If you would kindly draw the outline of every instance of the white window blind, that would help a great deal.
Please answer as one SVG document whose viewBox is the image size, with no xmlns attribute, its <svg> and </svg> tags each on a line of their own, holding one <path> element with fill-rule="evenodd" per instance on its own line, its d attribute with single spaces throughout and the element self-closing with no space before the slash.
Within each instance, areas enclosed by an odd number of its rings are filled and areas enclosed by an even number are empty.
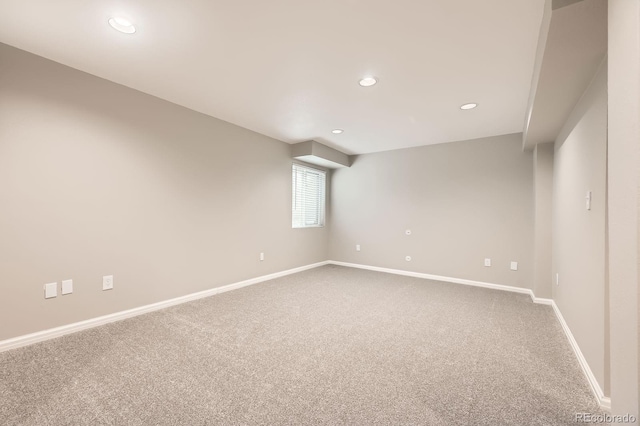
<svg viewBox="0 0 640 426">
<path fill-rule="evenodd" d="M 324 226 L 325 211 L 325 194 L 326 172 L 296 164 L 293 164 L 292 171 L 292 228 L 316 227 L 320 227 Z"/>
</svg>

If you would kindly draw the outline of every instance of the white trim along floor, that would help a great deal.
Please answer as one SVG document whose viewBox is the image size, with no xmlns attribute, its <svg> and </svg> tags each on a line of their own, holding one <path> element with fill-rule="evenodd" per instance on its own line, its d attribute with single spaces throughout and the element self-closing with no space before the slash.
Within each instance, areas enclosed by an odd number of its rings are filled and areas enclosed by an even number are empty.
<svg viewBox="0 0 640 426">
<path fill-rule="evenodd" d="M 5 340 L 0 342 L 0 352 L 18 348 L 84 330 L 166 308 L 233 290 L 329 264 L 419 278 L 518 293 L 529 295 L 534 303 L 540 304 L 551 305 L 556 316 L 573 350 L 597 400 L 601 408 L 606 411 L 610 411 L 611 403 L 610 398 L 605 396 L 558 307 L 552 299 L 537 298 L 531 289 L 522 288 L 464 279 L 400 270 L 335 261 L 324 261 L 231 284 L 136 308 L 86 320 Z"/>
</svg>

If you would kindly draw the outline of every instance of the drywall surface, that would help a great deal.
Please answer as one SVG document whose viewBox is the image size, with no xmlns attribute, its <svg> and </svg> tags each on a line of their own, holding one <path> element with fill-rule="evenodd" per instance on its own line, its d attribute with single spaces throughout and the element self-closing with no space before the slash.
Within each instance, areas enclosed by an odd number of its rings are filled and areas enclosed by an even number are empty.
<svg viewBox="0 0 640 426">
<path fill-rule="evenodd" d="M 640 241 L 640 197 L 638 193 L 640 185 L 640 3 L 636 0 L 616 0 L 608 2 L 609 35 L 608 88 L 608 162 L 609 272 L 610 326 L 611 400 L 613 414 L 630 414 L 640 418 L 639 366 L 640 362 L 639 336 L 640 288 L 639 278 L 640 256 L 639 248 Z"/>
<path fill-rule="evenodd" d="M 535 231 L 534 262 L 534 295 L 541 298 L 552 298 L 552 292 L 552 220 L 553 167 L 554 143 L 537 144 L 534 150 Z"/>
<path fill-rule="evenodd" d="M 553 273 L 558 275 L 560 285 L 553 285 L 553 296 L 599 384 L 604 389 L 604 343 L 605 265 L 605 223 L 607 124 L 607 81 L 605 60 L 583 96 L 574 109 L 555 143 L 553 201 Z M 586 196 L 591 191 L 591 208 L 587 211 Z"/>
<path fill-rule="evenodd" d="M 533 161 L 531 152 L 523 152 L 521 134 L 502 136 L 355 156 L 351 168 L 335 170 L 332 182 L 332 213 L 330 256 L 332 260 L 419 272 L 527 288 L 532 287 L 533 239 Z M 510 261 L 518 261 L 518 271 L 510 270 Z M 484 267 L 484 258 L 491 258 L 492 267 Z M 354 249 L 358 243 L 362 251 Z M 406 261 L 405 256 L 411 256 L 411 261 Z"/>
<path fill-rule="evenodd" d="M 144 305 L 278 271 L 327 260 L 327 228 L 291 229 L 291 170 L 290 145 L 278 141 L 13 48 L 0 43 L 0 315 L 0 340 Z M 73 278 L 74 293 L 44 300 L 43 284 Z M 114 290 L 102 291 L 102 276 L 114 275 Z M 265 252 L 265 261 L 259 262 L 259 252 Z"/>
</svg>

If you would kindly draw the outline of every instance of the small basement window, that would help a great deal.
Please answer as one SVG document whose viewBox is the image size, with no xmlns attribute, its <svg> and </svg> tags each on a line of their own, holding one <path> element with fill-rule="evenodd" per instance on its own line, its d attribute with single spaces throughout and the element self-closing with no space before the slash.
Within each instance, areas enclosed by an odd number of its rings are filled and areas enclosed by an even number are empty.
<svg viewBox="0 0 640 426">
<path fill-rule="evenodd" d="M 292 169 L 292 228 L 323 227 L 325 220 L 325 200 L 326 172 L 297 164 L 293 164 Z"/>
</svg>

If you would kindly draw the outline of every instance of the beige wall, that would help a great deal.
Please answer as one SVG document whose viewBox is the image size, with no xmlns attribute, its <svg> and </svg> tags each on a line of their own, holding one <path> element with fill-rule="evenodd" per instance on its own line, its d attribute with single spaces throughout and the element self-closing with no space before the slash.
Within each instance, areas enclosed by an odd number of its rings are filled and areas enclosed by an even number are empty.
<svg viewBox="0 0 640 426">
<path fill-rule="evenodd" d="M 609 52 L 608 71 L 609 75 L 608 86 L 609 126 L 608 131 L 608 166 L 609 266 L 611 391 L 612 413 L 617 414 L 630 414 L 640 417 L 639 400 L 640 327 L 638 323 L 640 305 L 639 262 L 640 198 L 638 193 L 640 186 L 640 3 L 636 0 L 609 0 L 608 16 L 609 22 L 608 42 Z"/>
<path fill-rule="evenodd" d="M 327 259 L 327 228 L 291 229 L 291 172 L 290 145 L 0 44 L 0 291 L 0 340 L 107 314 Z M 74 279 L 75 293 L 47 300 L 43 299 L 43 283 Z M 102 275 L 114 274 L 115 289 L 102 292 Z M 267 254 L 264 263 L 259 261 L 259 251 Z"/>
<path fill-rule="evenodd" d="M 540 298 L 552 298 L 552 258 L 551 254 L 552 240 L 552 203 L 553 181 L 553 161 L 554 147 L 553 143 L 537 144 L 534 150 L 534 200 L 535 208 L 534 215 L 535 219 L 534 256 L 534 294 Z"/>
<path fill-rule="evenodd" d="M 559 274 L 559 285 L 553 285 L 553 297 L 600 385 L 604 390 L 605 314 L 605 223 L 607 124 L 607 81 L 605 60 L 601 66 L 592 83 L 574 109 L 555 143 L 553 196 L 553 272 Z M 588 190 L 592 193 L 591 210 L 587 210 L 585 198 Z"/>
<path fill-rule="evenodd" d="M 413 148 L 356 156 L 350 169 L 336 169 L 332 181 L 332 212 L 330 258 L 334 260 L 530 288 L 532 284 L 533 242 L 533 167 L 532 152 L 522 152 L 520 133 L 489 138 Z M 509 268 L 511 260 L 519 262 L 519 270 L 512 272 Z M 492 268 L 483 267 L 484 257 L 492 259 Z M 355 244 L 361 244 L 361 252 L 355 250 Z M 404 261 L 407 254 L 413 258 L 411 262 Z M 411 229 L 412 235 L 405 235 L 405 229 Z"/>
</svg>

